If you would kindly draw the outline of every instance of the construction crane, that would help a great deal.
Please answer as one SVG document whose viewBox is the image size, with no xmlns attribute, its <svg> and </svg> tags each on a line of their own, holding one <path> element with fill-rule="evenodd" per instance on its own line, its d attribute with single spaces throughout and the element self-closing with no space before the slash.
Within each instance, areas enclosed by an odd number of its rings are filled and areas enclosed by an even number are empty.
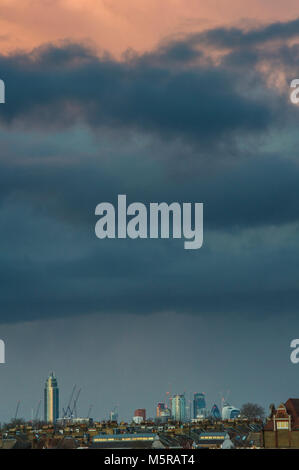
<svg viewBox="0 0 299 470">
<path fill-rule="evenodd" d="M 76 383 L 73 387 L 69 401 L 67 406 L 65 410 L 63 407 L 63 418 L 71 417 L 71 403 L 73 399 L 74 394 L 76 387 Z"/>
<path fill-rule="evenodd" d="M 18 400 L 15 413 L 14 417 L 14 421 L 16 421 L 19 409 L 20 404 L 20 400 L 19 402 Z"/>
<path fill-rule="evenodd" d="M 228 398 L 230 394 L 230 390 L 228 390 L 227 389 L 226 394 L 222 392 L 220 392 L 221 400 L 221 408 L 223 408 L 224 404 L 227 403 Z"/>
<path fill-rule="evenodd" d="M 35 423 L 37 420 L 38 420 L 41 403 L 41 399 L 38 404 L 36 412 L 34 418 Z"/>
<path fill-rule="evenodd" d="M 71 417 L 77 417 L 77 404 L 81 391 L 81 387 L 77 393 L 75 400 L 74 398 L 73 408 L 71 410 Z"/>
<path fill-rule="evenodd" d="M 90 405 L 89 408 L 87 416 L 87 419 L 91 418 L 90 417 L 91 411 L 93 407 L 93 405 Z"/>
<path fill-rule="evenodd" d="M 165 405 L 166 403 L 166 408 L 169 408 L 170 406 L 171 392 L 167 391 L 166 394 Z"/>
</svg>

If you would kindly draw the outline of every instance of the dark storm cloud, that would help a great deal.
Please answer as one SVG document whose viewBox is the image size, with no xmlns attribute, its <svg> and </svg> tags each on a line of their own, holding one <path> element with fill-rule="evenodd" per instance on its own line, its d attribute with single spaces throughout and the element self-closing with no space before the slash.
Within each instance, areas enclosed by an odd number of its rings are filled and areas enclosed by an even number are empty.
<svg viewBox="0 0 299 470">
<path fill-rule="evenodd" d="M 103 165 L 100 154 L 97 163 L 87 158 L 79 164 L 71 164 L 71 156 L 65 156 L 65 164 L 38 160 L 32 164 L 0 162 L 0 207 L 12 202 L 19 201 L 30 204 L 37 212 L 49 215 L 58 221 L 62 221 L 78 228 L 94 224 L 94 209 L 99 201 L 108 201 L 117 204 L 116 194 L 128 194 L 128 203 L 138 201 L 150 202 L 154 201 L 205 202 L 205 223 L 208 229 L 230 231 L 233 227 L 250 228 L 294 223 L 299 221 L 299 166 L 296 161 L 274 155 L 266 156 L 259 155 L 238 164 L 223 166 L 221 170 L 208 173 L 199 167 L 193 175 L 189 174 L 169 179 L 170 174 L 166 172 L 164 176 L 159 174 L 161 167 L 156 165 L 149 169 L 142 159 L 151 158 L 148 154 L 141 157 L 137 168 L 135 159 L 127 160 L 127 166 L 119 172 L 120 158 L 112 158 L 108 166 Z M 152 184 L 144 184 L 149 177 Z"/>
<path fill-rule="evenodd" d="M 266 52 L 247 46 L 262 45 L 271 39 L 286 40 L 298 33 L 299 19 L 286 23 L 277 23 L 251 30 L 218 28 L 183 38 L 164 41 L 152 52 L 141 55 L 128 51 L 122 61 L 116 61 L 108 53 L 98 56 L 95 51 L 83 45 L 64 42 L 59 45 L 49 44 L 38 48 L 29 53 L 16 53 L 9 56 L 0 56 L 0 74 L 7 84 L 7 104 L 0 117 L 3 123 L 13 125 L 16 121 L 29 127 L 56 128 L 70 126 L 77 122 L 85 122 L 92 128 L 109 127 L 129 128 L 166 137 L 186 140 L 203 148 L 217 148 L 220 144 L 230 146 L 235 139 L 250 134 L 259 135 L 286 119 L 289 111 L 284 99 L 266 86 L 263 76 L 255 67 Z M 225 54 L 220 62 L 213 62 L 205 49 L 206 44 L 219 48 L 238 49 Z M 295 46 L 282 46 L 265 57 L 284 62 L 286 54 L 294 56 Z M 244 75 L 244 67 L 251 73 Z"/>
<path fill-rule="evenodd" d="M 68 43 L 44 46 L 28 54 L 22 53 L 0 58 L 0 74 L 7 84 L 7 103 L 1 108 L 0 203 L 0 305 L 2 322 L 102 312 L 145 314 L 160 311 L 190 312 L 194 314 L 265 314 L 296 311 L 299 307 L 298 278 L 299 169 L 294 152 L 297 139 L 295 125 L 298 112 L 278 91 L 269 88 L 257 65 L 261 57 L 260 51 L 246 48 L 246 44 L 262 44 L 263 40 L 293 37 L 296 26 L 292 23 L 243 33 L 244 55 L 236 51 L 227 54 L 215 64 L 199 46 L 201 40 L 216 45 L 221 31 L 210 31 L 210 40 L 202 39 L 205 33 L 163 43 L 155 50 L 142 56 L 129 52 L 120 63 L 107 54 L 100 57 L 84 46 Z M 128 194 L 128 202 L 204 202 L 204 247 L 196 252 L 184 251 L 182 240 L 97 240 L 94 233 L 95 207 L 101 201 L 116 202 L 117 194 Z M 289 46 L 281 44 L 280 49 L 264 51 L 264 55 L 282 65 L 283 47 L 289 50 Z M 226 29 L 223 46 L 236 43 L 235 32 Z"/>
<path fill-rule="evenodd" d="M 210 176 L 209 181 L 202 177 L 171 183 L 159 178 L 158 169 L 153 169 L 151 176 L 141 168 L 133 174 L 133 163 L 122 175 L 123 179 L 113 178 L 113 174 L 117 174 L 118 165 L 113 163 L 106 169 L 87 162 L 79 166 L 43 165 L 39 162 L 30 167 L 15 165 L 8 170 L 1 167 L 1 188 L 2 192 L 0 216 L 1 231 L 0 304 L 2 321 L 7 322 L 94 312 L 115 312 L 144 314 L 159 311 L 202 313 L 278 314 L 283 308 L 292 313 L 299 307 L 299 296 L 296 283 L 299 273 L 297 258 L 299 254 L 298 237 L 299 170 L 297 164 L 287 161 L 266 159 L 262 165 L 257 159 L 230 171 Z M 114 201 L 119 191 L 128 193 L 128 201 L 205 201 L 204 247 L 193 253 L 184 251 L 182 240 L 107 240 L 99 241 L 94 234 L 94 208 L 99 201 Z M 148 176 L 157 184 L 145 185 Z"/>
<path fill-rule="evenodd" d="M 217 48 L 245 48 L 249 46 L 264 45 L 269 40 L 285 41 L 299 34 L 299 19 L 284 23 L 275 23 L 256 29 L 244 30 L 240 28 L 218 28 L 176 39 L 165 41 L 152 52 L 141 55 L 127 52 L 121 62 L 115 60 L 107 53 L 99 57 L 95 51 L 83 45 L 64 42 L 59 45 L 49 44 L 38 48 L 29 53 L 16 53 L 9 56 L 0 56 L 0 74 L 7 84 L 7 106 L 1 116 L 3 122 L 11 123 L 17 120 L 26 120 L 27 126 L 64 126 L 83 120 L 93 127 L 104 126 L 123 126 L 200 141 L 228 138 L 239 132 L 263 131 L 278 120 L 277 108 L 272 102 L 278 99 L 277 94 L 268 92 L 265 96 L 248 95 L 246 87 L 242 86 L 245 80 L 241 65 L 242 61 L 249 66 L 258 62 L 258 52 L 251 50 L 238 55 L 240 73 L 234 68 L 230 69 L 230 53 L 226 54 L 225 61 L 215 64 L 209 59 L 204 48 L 207 44 Z M 250 75 L 254 74 L 254 85 L 266 88 L 259 73 L 250 69 Z M 284 56 L 283 51 L 279 49 L 282 61 Z M 291 50 L 291 46 L 284 49 L 284 53 Z M 283 104 L 279 102 L 280 112 Z M 233 59 L 236 52 L 231 52 Z M 279 57 L 272 51 L 274 57 Z"/>
<path fill-rule="evenodd" d="M 203 314 L 278 315 L 284 311 L 295 313 L 299 306 L 299 295 L 296 280 L 299 274 L 297 259 L 299 250 L 296 240 L 298 236 L 298 228 L 289 232 L 280 229 L 281 240 L 273 244 L 270 238 L 277 235 L 274 229 L 262 236 L 257 232 L 249 236 L 245 233 L 240 242 L 238 232 L 226 237 L 206 231 L 204 246 L 200 251 L 191 253 L 184 251 L 181 241 L 155 240 L 112 240 L 98 241 L 93 236 L 92 230 L 83 232 L 71 230 L 61 224 L 55 227 L 53 221 L 49 232 L 49 223 L 40 217 L 38 226 L 19 206 L 18 219 L 6 226 L 14 240 L 1 242 L 11 248 L 11 255 L 2 254 L 0 271 L 1 289 L 0 301 L 2 322 L 12 322 L 32 319 L 94 313 L 134 313 L 142 315 L 149 313 L 171 311 Z M 19 230 L 17 237 L 12 235 Z M 18 249 L 16 242 L 22 244 Z"/>
<path fill-rule="evenodd" d="M 26 126 L 43 127 L 52 127 L 67 126 L 83 120 L 94 129 L 101 126 L 130 128 L 158 134 L 164 137 L 187 139 L 202 145 L 216 146 L 220 138 L 227 143 L 239 133 L 263 132 L 280 117 L 273 106 L 275 95 L 262 97 L 248 96 L 246 88 L 242 90 L 243 76 L 222 66 L 204 63 L 191 67 L 181 67 L 180 64 L 188 59 L 199 57 L 203 54 L 189 48 L 187 42 L 171 43 L 150 55 L 146 55 L 124 62 L 117 62 L 108 56 L 97 57 L 88 49 L 78 45 L 68 44 L 44 47 L 27 54 L 4 57 L 0 57 L 0 74 L 7 84 L 7 104 L 1 115 L 2 122 L 11 124 L 17 121 L 26 122 Z M 260 77 L 256 75 L 255 79 L 263 85 Z"/>
<path fill-rule="evenodd" d="M 194 35 L 192 41 L 195 43 L 201 43 L 215 46 L 218 48 L 239 48 L 251 46 L 262 45 L 268 41 L 282 40 L 291 39 L 299 36 L 299 18 L 288 22 L 278 22 L 265 26 L 254 29 L 245 30 L 237 27 L 227 28 L 222 27 L 209 30 L 205 32 Z"/>
</svg>

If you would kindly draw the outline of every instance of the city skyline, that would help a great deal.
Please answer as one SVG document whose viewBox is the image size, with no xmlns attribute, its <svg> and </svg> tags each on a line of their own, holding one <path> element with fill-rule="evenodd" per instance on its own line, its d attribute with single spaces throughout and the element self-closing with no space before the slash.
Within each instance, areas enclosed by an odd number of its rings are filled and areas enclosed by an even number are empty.
<svg viewBox="0 0 299 470">
<path fill-rule="evenodd" d="M 226 349 L 219 360 L 217 348 L 212 358 L 213 345 L 203 341 L 210 326 L 201 322 L 201 348 L 198 344 L 199 321 L 189 316 L 190 331 L 183 332 L 181 328 L 182 316 L 176 316 L 176 323 L 173 316 L 162 315 L 159 320 L 162 330 L 157 334 L 156 322 L 147 317 L 146 337 L 144 331 L 144 320 L 132 315 L 131 321 L 134 326 L 130 333 L 130 342 L 135 340 L 135 347 L 124 350 L 120 335 L 128 319 L 118 316 L 119 323 L 118 329 L 114 324 L 115 341 L 111 343 L 111 337 L 101 337 L 102 344 L 98 343 L 99 330 L 96 316 L 88 318 L 89 329 L 76 316 L 68 330 L 72 340 L 67 342 L 65 338 L 53 336 L 57 327 L 62 329 L 65 321 L 43 322 L 39 342 L 36 342 L 36 325 L 30 323 L 21 325 L 19 333 L 15 338 L 10 334 L 8 357 L 15 366 L 5 364 L 1 370 L 2 376 L 2 396 L 6 406 L 1 407 L 1 422 L 9 421 L 14 414 L 21 389 L 23 398 L 18 415 L 29 420 L 43 394 L 44 382 L 48 371 L 55 370 L 56 375 L 60 380 L 60 393 L 62 407 L 67 404 L 74 384 L 82 388 L 78 409 L 79 415 L 86 415 L 91 404 L 93 405 L 92 415 L 96 418 L 108 419 L 110 411 L 118 404 L 119 418 L 126 421 L 131 419 L 133 411 L 137 408 L 147 408 L 154 417 L 156 404 L 165 399 L 165 392 L 181 393 L 185 390 L 192 392 L 203 390 L 209 398 L 209 404 L 219 403 L 221 395 L 225 395 L 230 390 L 229 401 L 238 407 L 249 401 L 258 403 L 264 407 L 267 413 L 270 402 L 279 404 L 285 396 L 296 396 L 298 388 L 296 376 L 296 366 L 289 362 L 289 358 L 281 356 L 280 351 L 288 337 L 287 325 L 280 323 L 280 337 L 268 331 L 267 323 L 260 330 L 259 352 L 264 354 L 263 364 L 253 364 L 250 359 L 245 357 L 244 370 L 240 369 L 237 380 L 235 375 L 222 366 L 232 360 L 231 350 Z M 26 343 L 35 341 L 36 351 L 42 351 L 41 344 L 47 344 L 47 337 L 52 337 L 51 349 L 44 349 L 31 380 L 22 380 L 22 370 L 34 361 L 34 351 L 25 350 Z M 270 366 L 273 359 L 278 368 L 288 374 L 289 380 L 278 388 Z M 213 330 L 217 338 L 223 334 L 230 344 L 229 326 L 220 321 Z M 208 353 L 211 357 L 211 366 L 213 373 L 203 367 L 200 372 L 198 357 Z M 161 342 L 164 330 L 171 319 L 173 323 L 169 330 L 173 339 L 168 341 L 166 345 Z M 245 341 L 236 337 L 235 342 L 236 353 L 250 346 L 250 340 Z M 180 362 L 172 363 L 166 355 L 166 347 L 172 354 L 184 351 Z M 153 336 L 160 345 L 157 352 L 150 357 L 147 352 Z M 101 321 L 105 331 L 112 326 L 108 315 Z M 78 351 L 78 344 L 87 344 L 87 337 L 91 344 L 86 352 Z M 141 380 L 136 381 L 135 369 L 145 368 Z M 249 322 L 246 329 L 253 334 L 258 325 Z M 98 358 L 106 356 L 109 350 L 110 364 L 105 361 L 99 362 Z M 176 333 L 180 333 L 183 342 L 180 347 L 175 339 Z M 154 372 L 149 376 L 146 370 L 155 364 Z M 75 369 L 69 366 L 71 357 L 77 365 Z M 190 357 L 190 363 L 184 363 L 185 353 Z M 55 350 L 58 357 L 54 364 L 53 357 Z M 16 327 L 10 326 L 6 331 L 14 331 Z M 87 359 L 91 368 L 87 370 L 85 366 Z M 139 350 L 138 358 L 134 353 L 137 346 Z M 269 364 L 266 375 L 264 369 L 266 364 Z M 118 363 L 120 353 L 122 357 L 122 363 Z M 160 361 L 163 371 L 157 365 Z M 233 362 L 236 365 L 237 355 Z M 259 387 L 255 387 L 258 380 Z M 196 349 L 198 354 L 194 355 Z"/>
<path fill-rule="evenodd" d="M 201 392 L 185 392 L 181 394 L 166 392 L 164 402 L 157 403 L 154 407 L 156 412 L 152 415 L 144 408 L 135 409 L 130 421 L 140 424 L 146 420 L 153 421 L 160 418 L 164 423 L 170 420 L 181 422 L 189 422 L 200 419 L 214 418 L 213 409 L 218 406 L 214 402 L 209 411 L 209 404 L 206 399 L 206 394 Z M 59 390 L 57 377 L 54 372 L 50 372 L 45 382 L 43 398 L 43 419 L 41 409 L 41 400 L 38 402 L 36 410 L 32 409 L 32 414 L 31 421 L 43 421 L 51 424 L 67 422 L 74 419 L 87 419 L 92 418 L 91 411 L 94 405 L 90 405 L 88 414 L 84 415 L 78 413 L 78 400 L 81 390 L 75 393 L 78 384 L 74 384 L 68 403 L 62 406 L 59 400 Z M 240 411 L 231 405 L 227 400 L 230 391 L 228 391 L 226 397 L 220 397 L 220 407 L 224 419 L 234 418 L 239 416 Z M 118 404 L 109 413 L 108 421 L 118 421 Z M 19 399 L 13 420 L 22 419 L 18 414 L 21 402 Z M 234 411 L 230 415 L 230 409 Z M 235 414 L 238 410 L 239 414 Z"/>
</svg>

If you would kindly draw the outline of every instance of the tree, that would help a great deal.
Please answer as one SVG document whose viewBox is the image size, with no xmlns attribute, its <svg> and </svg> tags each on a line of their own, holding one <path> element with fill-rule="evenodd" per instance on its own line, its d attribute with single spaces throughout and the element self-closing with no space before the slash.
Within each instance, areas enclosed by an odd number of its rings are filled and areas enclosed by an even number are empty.
<svg viewBox="0 0 299 470">
<path fill-rule="evenodd" d="M 241 415 L 249 419 L 254 419 L 258 418 L 263 419 L 265 415 L 265 413 L 264 408 L 258 405 L 259 404 L 249 403 L 245 403 L 241 408 Z"/>
</svg>

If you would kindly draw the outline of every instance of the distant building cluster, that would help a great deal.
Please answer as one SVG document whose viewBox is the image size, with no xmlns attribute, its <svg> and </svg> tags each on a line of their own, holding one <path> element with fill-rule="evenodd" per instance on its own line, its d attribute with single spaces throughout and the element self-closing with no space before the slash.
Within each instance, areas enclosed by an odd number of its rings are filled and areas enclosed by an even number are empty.
<svg viewBox="0 0 299 470">
<path fill-rule="evenodd" d="M 229 420 L 237 418 L 240 416 L 240 409 L 233 406 L 226 402 L 223 402 L 221 412 L 217 404 L 213 404 L 212 408 L 209 410 L 206 403 L 205 393 L 198 392 L 193 394 L 193 403 L 187 404 L 185 394 L 179 394 L 169 397 L 169 406 L 165 403 L 158 403 L 156 410 L 156 419 L 163 423 L 172 420 L 176 422 L 195 422 L 207 419 L 222 420 Z"/>
<path fill-rule="evenodd" d="M 171 421 L 183 423 L 186 422 L 195 422 L 207 419 L 212 419 L 217 420 L 221 419 L 226 420 L 237 419 L 240 415 L 241 410 L 223 401 L 222 412 L 215 403 L 212 407 L 210 411 L 207 407 L 205 393 L 199 392 L 193 394 L 193 403 L 190 402 L 188 407 L 187 404 L 185 394 L 176 394 L 168 396 L 168 402 L 159 402 L 156 407 L 156 415 L 155 420 L 163 424 Z M 74 388 L 72 394 L 71 399 L 62 417 L 59 418 L 59 391 L 57 379 L 52 371 L 46 381 L 44 392 L 44 421 L 48 423 L 54 423 L 58 421 L 74 419 L 73 412 L 76 406 L 76 399 L 72 411 L 71 404 L 74 392 Z M 140 424 L 147 421 L 146 409 L 140 408 L 135 410 L 132 420 L 135 424 Z M 110 413 L 110 421 L 118 422 L 118 414 L 115 407 Z"/>
<path fill-rule="evenodd" d="M 213 448 L 231 449 L 236 448 L 299 448 L 299 399 L 290 399 L 278 406 L 270 405 L 270 415 L 265 419 L 242 415 L 240 410 L 223 400 L 220 408 L 215 404 L 209 409 L 206 402 L 206 395 L 201 392 L 193 393 L 193 400 L 186 400 L 185 394 L 167 394 L 167 399 L 157 404 L 154 418 L 148 418 L 146 408 L 135 409 L 131 423 L 119 422 L 117 407 L 112 410 L 107 421 L 94 421 L 90 416 L 90 409 L 87 417 L 77 417 L 77 404 L 81 389 L 75 393 L 76 386 L 74 386 L 67 407 L 62 409 L 62 416 L 59 416 L 59 391 L 57 379 L 53 371 L 46 380 L 44 390 L 44 422 L 37 419 L 37 413 L 35 419 L 26 423 L 22 420 L 17 420 L 18 404 L 15 417 L 9 425 L 1 425 L 0 448 L 107 448 L 150 448 L 154 449 L 165 448 L 184 448 L 188 449 Z"/>
</svg>

